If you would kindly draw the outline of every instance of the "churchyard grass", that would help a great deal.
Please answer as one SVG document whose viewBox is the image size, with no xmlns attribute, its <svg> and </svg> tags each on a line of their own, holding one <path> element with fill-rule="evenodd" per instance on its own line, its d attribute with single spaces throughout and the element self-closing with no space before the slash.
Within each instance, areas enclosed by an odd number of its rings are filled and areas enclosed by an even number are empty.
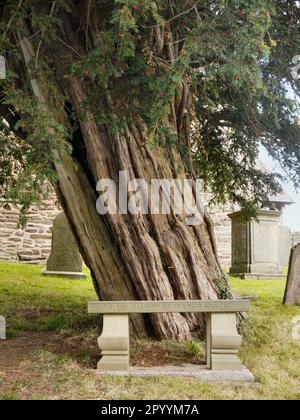
<svg viewBox="0 0 300 420">
<path fill-rule="evenodd" d="M 41 276 L 46 267 L 34 265 L 28 265 L 0 263 L 0 314 L 6 317 L 8 325 L 7 333 L 9 337 L 13 337 L 21 331 L 39 331 L 64 330 L 76 327 L 80 328 L 83 324 L 90 323 L 91 319 L 87 314 L 86 305 L 87 299 L 95 299 L 96 297 L 91 281 L 74 281 L 53 277 Z"/>
<path fill-rule="evenodd" d="M 283 307 L 281 303 L 285 285 L 283 281 L 245 281 L 230 279 L 236 294 L 258 297 L 253 303 L 251 313 L 244 323 L 244 342 L 240 355 L 245 364 L 255 376 L 256 384 L 242 384 L 212 385 L 202 384 L 194 380 L 165 378 L 117 378 L 96 376 L 93 370 L 99 357 L 96 341 L 102 317 L 87 315 L 87 301 L 96 299 L 90 276 L 85 280 L 72 280 L 41 276 L 43 267 L 38 266 L 0 263 L 0 314 L 6 317 L 8 325 L 8 340 L 0 342 L 0 399 L 189 399 L 300 399 L 300 341 L 293 340 L 291 330 L 292 317 L 300 314 L 300 307 Z M 165 360 L 174 364 L 191 358 L 197 362 L 203 357 L 203 343 L 189 343 L 179 344 L 165 341 L 161 343 L 147 340 L 141 340 L 132 343 L 133 361 L 146 366 L 157 360 Z M 24 349 L 20 347 L 24 342 Z"/>
</svg>

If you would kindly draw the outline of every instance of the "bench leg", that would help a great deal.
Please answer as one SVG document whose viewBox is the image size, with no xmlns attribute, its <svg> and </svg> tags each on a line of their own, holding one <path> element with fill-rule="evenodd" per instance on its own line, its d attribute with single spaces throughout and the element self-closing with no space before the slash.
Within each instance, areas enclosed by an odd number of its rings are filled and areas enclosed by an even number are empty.
<svg viewBox="0 0 300 420">
<path fill-rule="evenodd" d="M 129 368 L 129 320 L 128 315 L 121 314 L 123 315 L 103 315 L 103 330 L 102 335 L 98 338 L 98 343 L 101 350 L 102 357 L 97 366 L 97 370 L 101 372 L 110 371 L 127 371 Z"/>
<path fill-rule="evenodd" d="M 235 313 L 212 313 L 207 315 L 207 365 L 212 370 L 223 370 L 238 371 L 242 370 L 242 363 L 237 355 L 242 342 L 242 337 L 238 334 L 236 325 L 237 321 L 237 317 Z"/>
<path fill-rule="evenodd" d="M 211 331 L 211 324 L 212 318 L 210 313 L 207 313 L 206 316 L 206 364 L 209 369 L 211 369 L 211 354 L 212 350 L 211 345 L 212 336 Z"/>
</svg>

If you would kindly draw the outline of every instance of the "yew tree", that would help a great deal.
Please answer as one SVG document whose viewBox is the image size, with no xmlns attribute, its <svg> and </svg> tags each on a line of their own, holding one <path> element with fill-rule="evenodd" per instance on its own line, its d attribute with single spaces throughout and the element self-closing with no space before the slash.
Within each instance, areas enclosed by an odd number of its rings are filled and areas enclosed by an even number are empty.
<svg viewBox="0 0 300 420">
<path fill-rule="evenodd" d="M 151 215 L 109 214 L 101 216 L 96 212 L 97 182 L 106 177 L 118 182 L 119 171 L 126 171 L 131 178 L 153 179 L 202 178 L 215 203 L 229 200 L 240 205 L 249 217 L 264 200 L 267 193 L 279 191 L 278 175 L 265 173 L 255 166 L 261 145 L 277 160 L 297 187 L 300 175 L 300 151 L 297 100 L 299 85 L 293 57 L 300 53 L 300 7 L 298 1 L 244 0 L 59 0 L 55 1 L 17 0 L 0 2 L 0 54 L 6 57 L 7 78 L 0 81 L 2 133 L 0 137 L 1 193 L 4 200 L 21 203 L 23 217 L 31 204 L 36 203 L 44 196 L 49 182 L 54 186 L 77 240 L 84 259 L 91 271 L 96 291 L 101 300 L 213 299 L 232 298 L 228 282 L 218 259 L 213 224 L 207 211 L 201 225 L 188 225 L 182 215 Z M 203 318 L 194 315 L 163 314 L 132 319 L 138 335 L 146 334 L 183 340 L 193 332 L 203 332 Z"/>
</svg>

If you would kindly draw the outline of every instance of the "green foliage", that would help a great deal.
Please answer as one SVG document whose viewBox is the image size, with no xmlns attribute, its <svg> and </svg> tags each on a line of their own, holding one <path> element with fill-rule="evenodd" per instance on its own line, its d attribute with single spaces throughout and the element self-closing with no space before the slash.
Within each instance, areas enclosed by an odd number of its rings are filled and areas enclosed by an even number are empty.
<svg viewBox="0 0 300 420">
<path fill-rule="evenodd" d="M 260 146 L 265 146 L 274 156 L 276 148 L 284 150 L 288 142 L 292 142 L 299 166 L 299 137 L 300 133 L 295 105 L 287 97 L 288 86 L 285 77 L 292 67 L 286 62 L 285 74 L 281 74 L 275 90 L 271 86 L 273 78 L 266 80 L 263 72 L 267 63 L 273 60 L 274 49 L 282 47 L 271 36 L 275 30 L 272 19 L 288 5 L 283 3 L 280 10 L 276 10 L 270 2 L 259 1 L 253 2 L 237 2 L 231 1 L 217 18 L 212 16 L 204 22 L 201 39 L 207 38 L 205 43 L 200 43 L 193 55 L 202 71 L 196 75 L 197 90 L 199 95 L 196 105 L 200 131 L 200 144 L 196 142 L 195 163 L 197 171 L 210 187 L 215 195 L 215 202 L 225 201 L 226 197 L 240 204 L 248 215 L 252 215 L 254 207 L 271 191 L 278 192 L 277 181 L 279 177 L 275 174 L 267 174 L 255 167 Z M 286 152 L 278 161 L 284 166 L 290 160 Z M 292 171 L 290 166 L 290 175 L 298 185 L 297 170 Z M 279 130 L 288 125 L 290 130 L 289 137 L 286 130 L 280 134 Z M 214 48 L 204 50 L 208 42 Z M 220 183 L 220 178 L 227 181 Z M 295 46 L 294 54 L 298 51 Z"/>
<path fill-rule="evenodd" d="M 65 127 L 58 123 L 50 113 L 44 110 L 37 101 L 10 85 L 11 82 L 9 78 L 5 83 L 6 87 L 6 95 L 4 103 L 8 103 L 15 111 L 22 113 L 22 117 L 14 127 L 15 131 L 20 129 L 27 134 L 26 141 L 17 138 L 11 133 L 0 132 L 0 160 L 1 164 L 0 175 L 0 185 L 2 197 L 9 203 L 21 203 L 21 208 L 20 225 L 26 224 L 26 212 L 32 204 L 39 204 L 42 198 L 47 198 L 50 191 L 49 183 L 55 183 L 57 179 L 57 175 L 54 168 L 54 162 L 57 161 L 57 152 L 61 153 L 70 153 L 70 147 L 68 144 L 68 134 Z"/>
<path fill-rule="evenodd" d="M 188 353 L 194 356 L 199 358 L 203 358 L 205 356 L 204 353 L 204 349 L 202 343 L 198 341 L 189 341 L 187 345 Z"/>
<path fill-rule="evenodd" d="M 59 331 L 65 329 L 67 325 L 66 319 L 64 317 L 60 316 L 56 316 L 52 317 L 49 317 L 46 321 L 45 325 L 45 329 L 48 331 Z"/>
<path fill-rule="evenodd" d="M 220 278 L 219 280 L 218 278 L 216 286 L 217 285 L 219 299 L 224 300 L 231 300 L 232 298 L 232 294 L 229 286 L 226 284 Z"/>
<path fill-rule="evenodd" d="M 0 400 L 5 401 L 12 401 L 19 400 L 18 396 L 16 394 L 10 393 L 8 394 L 4 394 L 0 396 Z"/>
<path fill-rule="evenodd" d="M 266 174 L 255 166 L 262 145 L 280 164 L 297 187 L 300 183 L 300 151 L 299 102 L 289 98 L 289 90 L 299 98 L 299 82 L 291 79 L 292 57 L 300 53 L 300 7 L 298 2 L 283 0 L 180 1 L 176 0 L 119 0 L 93 5 L 92 13 L 97 22 L 92 44 L 87 41 L 92 17 L 84 25 L 81 14 L 86 2 L 73 2 L 65 0 L 54 3 L 28 2 L 0 4 L 1 11 L 0 28 L 3 33 L 0 43 L 0 51 L 5 53 L 20 77 L 12 76 L 12 84 L 1 84 L 6 103 L 15 108 L 22 118 L 19 126 L 29 134 L 25 144 L 16 141 L 14 148 L 0 140 L 4 163 L 0 178 L 8 197 L 14 200 L 20 199 L 25 208 L 41 194 L 46 177 L 52 182 L 56 179 L 51 164 L 55 158 L 52 151 L 58 148 L 67 149 L 69 130 L 57 123 L 52 115 L 46 115 L 32 99 L 27 74 L 24 78 L 20 52 L 15 41 L 20 33 L 29 38 L 38 54 L 30 70 L 48 92 L 54 108 L 59 108 L 69 97 L 62 87 L 66 78 L 75 77 L 85 82 L 87 99 L 75 109 L 76 121 L 83 120 L 89 110 L 100 127 L 109 130 L 112 134 L 121 133 L 127 125 L 143 123 L 148 127 L 148 145 L 177 149 L 184 157 L 192 155 L 194 171 L 213 193 L 215 204 L 229 200 L 242 206 L 246 215 L 253 215 L 268 193 L 279 192 L 279 174 Z M 183 133 L 180 127 L 185 114 L 180 108 L 184 84 L 192 93 L 193 104 L 186 109 L 194 122 L 190 133 Z M 21 165 L 20 177 L 12 176 L 12 163 L 14 155 Z M 176 108 L 177 124 L 171 121 Z M 46 127 L 52 127 L 54 135 L 50 135 Z"/>
</svg>

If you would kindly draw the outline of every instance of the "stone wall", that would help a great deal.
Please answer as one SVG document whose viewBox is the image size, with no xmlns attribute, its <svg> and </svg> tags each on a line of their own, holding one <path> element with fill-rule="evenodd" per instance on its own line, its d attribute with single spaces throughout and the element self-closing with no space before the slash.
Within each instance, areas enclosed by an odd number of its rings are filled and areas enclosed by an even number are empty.
<svg viewBox="0 0 300 420">
<path fill-rule="evenodd" d="M 34 263 L 46 261 L 50 253 L 51 245 L 51 229 L 55 217 L 60 211 L 56 203 L 56 197 L 53 195 L 51 199 L 44 203 L 39 209 L 35 208 L 31 209 L 28 215 L 28 223 L 25 230 L 17 229 L 19 213 L 18 208 L 5 209 L 2 202 L 2 205 L 0 201 L 0 261 L 28 262 Z M 231 222 L 227 215 L 237 209 L 230 205 L 225 205 L 211 209 L 211 214 L 215 224 L 219 256 L 224 267 L 229 268 L 231 264 Z"/>
<path fill-rule="evenodd" d="M 55 217 L 60 211 L 56 203 L 56 197 L 52 196 L 49 200 L 45 201 L 40 208 L 32 208 L 28 214 L 28 223 L 24 231 L 18 228 L 19 212 L 19 208 L 11 206 L 6 207 L 3 202 L 0 202 L 0 261 L 25 262 L 36 263 L 45 261 L 49 256 L 51 248 L 51 228 Z"/>
<path fill-rule="evenodd" d="M 231 220 L 227 215 L 239 209 L 236 206 L 228 204 L 227 205 L 219 206 L 210 209 L 210 213 L 214 221 L 216 237 L 219 256 L 221 262 L 224 268 L 228 269 L 231 265 L 232 245 L 231 233 L 232 231 L 231 224 Z"/>
</svg>

